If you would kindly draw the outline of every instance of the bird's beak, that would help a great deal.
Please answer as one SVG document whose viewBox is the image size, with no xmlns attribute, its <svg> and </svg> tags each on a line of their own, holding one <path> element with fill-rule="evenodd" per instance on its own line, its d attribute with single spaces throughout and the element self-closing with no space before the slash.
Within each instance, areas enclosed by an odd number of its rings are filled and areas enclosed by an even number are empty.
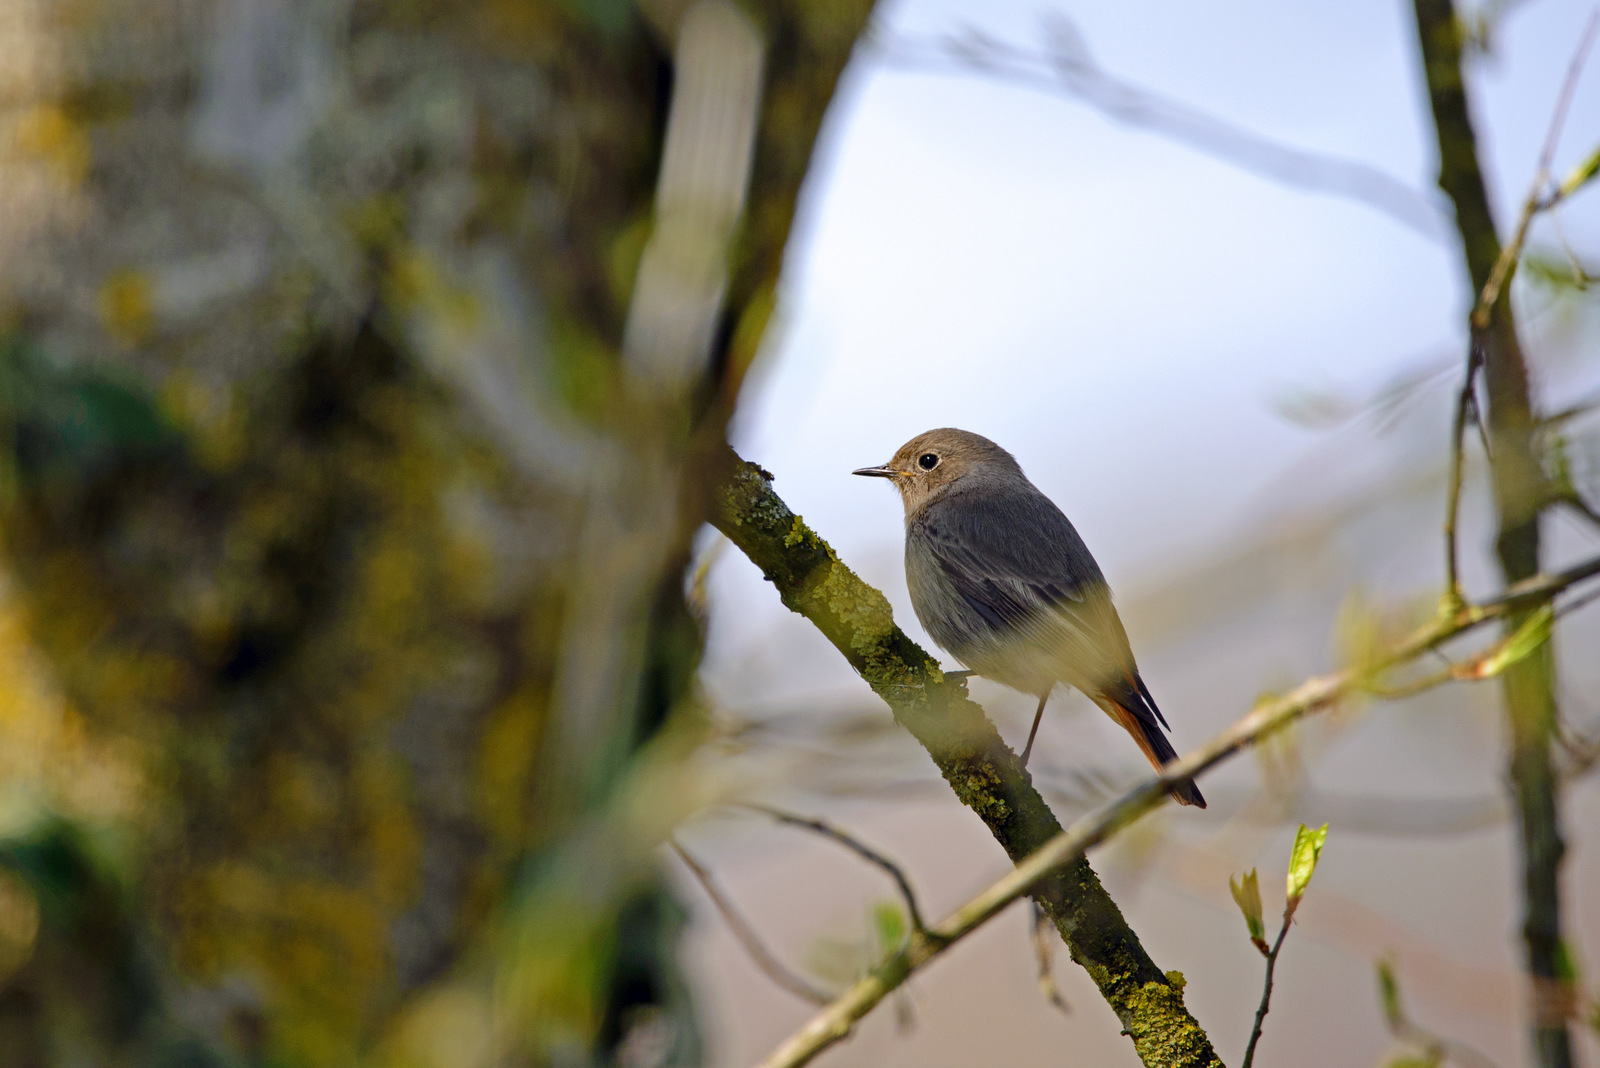
<svg viewBox="0 0 1600 1068">
<path fill-rule="evenodd" d="M 899 473 L 887 465 L 875 467 L 867 467 L 852 471 L 853 475 L 891 478 L 895 477 Z"/>
</svg>

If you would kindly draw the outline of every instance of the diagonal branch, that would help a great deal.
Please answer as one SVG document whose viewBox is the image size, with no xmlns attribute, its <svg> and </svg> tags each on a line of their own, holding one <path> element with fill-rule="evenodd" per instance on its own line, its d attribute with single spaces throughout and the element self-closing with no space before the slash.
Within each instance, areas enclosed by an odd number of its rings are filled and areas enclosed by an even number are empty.
<svg viewBox="0 0 1600 1068">
<path fill-rule="evenodd" d="M 1415 631 L 1382 656 L 1364 666 L 1309 679 L 1289 693 L 1265 701 L 1226 730 L 1099 811 L 1081 818 L 922 936 L 914 934 L 904 949 L 891 955 L 805 1025 L 762 1062 L 758 1068 L 797 1068 L 848 1034 L 853 1025 L 920 968 L 957 941 L 971 933 L 1083 855 L 1167 800 L 1168 785 L 1197 775 L 1299 719 L 1337 704 L 1345 696 L 1367 688 L 1370 677 L 1413 661 L 1452 638 L 1493 620 L 1509 617 L 1531 604 L 1546 603 L 1567 588 L 1600 574 L 1600 556 L 1558 573 L 1519 583 L 1490 602 L 1462 607 Z M 1504 651 L 1518 639 L 1515 633 L 1501 638 L 1491 650 Z"/>
<path fill-rule="evenodd" d="M 715 525 L 761 569 L 787 606 L 808 618 L 839 650 L 931 756 L 958 798 L 980 817 L 1014 862 L 1021 862 L 1061 832 L 1059 823 L 981 708 L 967 698 L 965 681 L 945 676 L 934 659 L 897 628 L 884 595 L 861 581 L 772 490 L 769 476 L 758 467 L 730 457 L 732 472 L 717 494 Z M 1077 855 L 1054 865 L 1046 878 L 1034 877 L 1027 886 L 1055 925 L 1075 961 L 1089 973 L 1149 1068 L 1221 1065 L 1205 1033 L 1183 1004 L 1181 976 L 1164 974 L 1150 958 L 1085 859 Z M 900 974 L 861 1004 L 863 1014 L 908 973 L 911 959 L 924 960 L 942 948 L 944 935 L 931 931 L 913 934 L 902 952 L 891 957 Z M 840 1015 L 842 1029 L 821 1044 L 841 1038 L 856 1017 Z"/>
</svg>

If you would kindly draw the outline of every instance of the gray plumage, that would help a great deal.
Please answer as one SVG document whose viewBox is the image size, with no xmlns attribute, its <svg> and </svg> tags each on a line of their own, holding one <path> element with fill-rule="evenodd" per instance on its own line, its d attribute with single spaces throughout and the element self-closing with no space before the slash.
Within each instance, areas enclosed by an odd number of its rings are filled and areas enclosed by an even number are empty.
<svg viewBox="0 0 1600 1068">
<path fill-rule="evenodd" d="M 924 432 L 903 446 L 888 464 L 854 472 L 892 479 L 905 504 L 907 579 L 914 610 L 932 639 L 972 672 L 1041 699 L 1023 756 L 1025 763 L 1052 687 L 1061 682 L 1079 689 L 1126 729 L 1157 769 L 1177 756 L 1162 729 L 1167 726 L 1143 682 L 1101 570 L 1067 517 L 1028 480 L 1013 457 L 992 441 L 966 431 L 947 428 Z M 1181 803 L 1206 807 L 1192 780 L 1173 786 L 1172 795 Z"/>
</svg>

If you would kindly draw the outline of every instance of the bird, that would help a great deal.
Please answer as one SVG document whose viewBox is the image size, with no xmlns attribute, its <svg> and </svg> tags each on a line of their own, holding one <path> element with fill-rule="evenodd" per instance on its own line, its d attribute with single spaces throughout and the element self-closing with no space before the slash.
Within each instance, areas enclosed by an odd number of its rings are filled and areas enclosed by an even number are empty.
<svg viewBox="0 0 1600 1068">
<path fill-rule="evenodd" d="M 984 436 L 952 427 L 922 432 L 902 446 L 888 463 L 854 470 L 855 475 L 890 479 L 904 504 L 906 577 L 915 614 L 929 635 L 970 672 L 1038 698 L 1038 707 L 1020 760 L 1026 766 L 1046 704 L 1058 682 L 1080 690 L 1130 734 L 1157 771 L 1178 756 L 1163 730 L 1169 728 L 1141 676 L 1103 573 L 1071 522 L 1026 476 L 1012 454 Z M 1180 804 L 1207 807 L 1192 778 L 1172 783 L 1168 791 Z"/>
</svg>

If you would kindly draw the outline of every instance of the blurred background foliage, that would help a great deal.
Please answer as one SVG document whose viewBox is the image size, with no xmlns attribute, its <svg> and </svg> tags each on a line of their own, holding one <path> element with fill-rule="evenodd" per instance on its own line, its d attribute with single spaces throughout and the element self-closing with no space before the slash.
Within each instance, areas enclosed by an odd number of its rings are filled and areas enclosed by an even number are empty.
<svg viewBox="0 0 1600 1068">
<path fill-rule="evenodd" d="M 704 730 L 691 683 L 702 637 L 679 578 L 699 516 L 692 461 L 721 430 L 768 314 L 797 193 L 824 109 L 867 10 L 866 2 L 632 5 L 615 0 L 15 0 L 0 8 L 0 480 L 0 1064 L 685 1064 L 699 1061 L 698 1038 L 674 952 L 682 915 L 651 859 L 684 798 L 685 756 Z M 763 76 L 740 226 L 701 257 L 719 266 L 710 330 L 677 389 L 653 388 L 623 358 L 630 301 L 653 231 L 681 26 L 695 18 L 757 42 Z M 603 610 L 611 644 L 574 651 L 585 613 Z M 632 469 L 658 474 L 620 510 L 607 503 Z M 622 546 L 616 575 L 595 544 Z"/>
</svg>

